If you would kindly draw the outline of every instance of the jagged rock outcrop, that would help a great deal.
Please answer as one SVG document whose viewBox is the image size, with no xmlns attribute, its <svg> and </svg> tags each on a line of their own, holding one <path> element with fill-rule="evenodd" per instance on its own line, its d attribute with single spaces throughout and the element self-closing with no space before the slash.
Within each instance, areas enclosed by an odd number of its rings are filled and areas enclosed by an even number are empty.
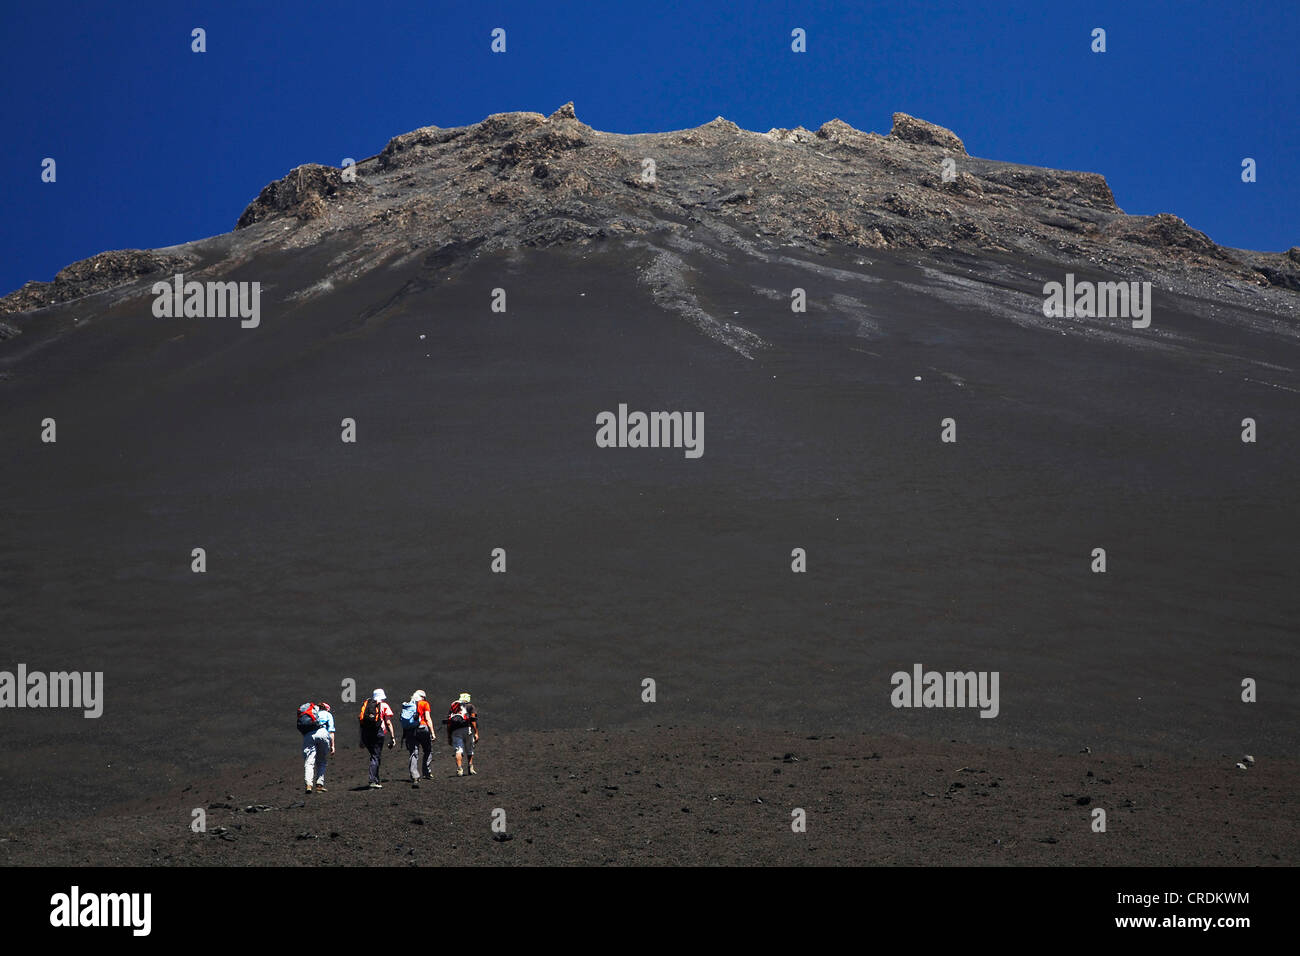
<svg viewBox="0 0 1300 956">
<path fill-rule="evenodd" d="M 1007 196 L 1034 197 L 1056 202 L 1067 203 L 1114 212 L 1121 212 L 1104 177 L 1095 173 L 1024 168 L 1013 168 L 988 172 L 983 175 L 986 190 Z"/>
<path fill-rule="evenodd" d="M 817 135 L 801 126 L 792 129 L 774 128 L 768 131 L 767 136 L 781 142 L 793 143 L 806 145 L 815 141 Z"/>
<path fill-rule="evenodd" d="M 0 299 L 0 314 L 25 312 L 78 298 L 118 286 L 143 277 L 168 274 L 184 267 L 188 260 L 184 257 L 148 251 L 127 249 L 104 252 L 69 265 L 58 272 L 52 282 L 28 282 L 18 290 Z M 0 337 L 7 337 L 0 331 Z"/>
<path fill-rule="evenodd" d="M 962 140 L 952 131 L 901 112 L 893 113 L 893 126 L 888 137 L 916 145 L 933 146 L 966 156 L 966 151 Z"/>
<path fill-rule="evenodd" d="M 283 178 L 268 184 L 254 201 L 244 211 L 234 227 L 239 230 L 262 220 L 289 215 L 306 220 L 317 218 L 325 213 L 327 202 L 337 196 L 345 184 L 343 170 L 316 164 L 307 164 L 296 168 Z"/>
<path fill-rule="evenodd" d="M 392 138 L 378 154 L 355 165 L 346 179 L 342 170 L 310 163 L 267 185 L 236 221 L 236 237 L 276 222 L 275 232 L 257 236 L 286 249 L 304 249 L 335 235 L 354 248 L 339 276 L 428 250 L 471 250 L 576 243 L 661 234 L 710 234 L 727 244 L 944 251 L 983 256 L 994 253 L 1128 275 L 1182 277 L 1238 289 L 1243 285 L 1293 291 L 1300 286 L 1297 255 L 1225 249 L 1175 216 L 1129 217 L 1118 207 L 1104 177 L 1096 173 L 1045 169 L 971 157 L 955 132 L 899 112 L 887 136 L 859 130 L 836 118 L 812 132 L 800 126 L 749 133 L 721 116 L 692 130 L 628 135 L 600 132 L 581 122 L 571 102 L 547 116 L 534 112 L 501 113 L 460 128 L 424 127 Z M 143 274 L 111 270 L 91 283 L 56 278 L 57 293 L 33 283 L 0 301 L 0 311 L 24 311 Z"/>
<path fill-rule="evenodd" d="M 1118 237 L 1124 241 L 1169 250 L 1180 250 L 1216 258 L 1225 258 L 1224 252 L 1203 233 L 1190 227 L 1179 217 L 1166 213 L 1162 213 L 1141 221 L 1119 233 Z"/>
<path fill-rule="evenodd" d="M 874 145 L 873 141 L 882 139 L 875 133 L 865 133 L 836 118 L 825 122 L 816 132 L 816 137 L 821 140 L 825 140 L 834 145 L 852 148 L 864 148 L 869 145 Z"/>
</svg>

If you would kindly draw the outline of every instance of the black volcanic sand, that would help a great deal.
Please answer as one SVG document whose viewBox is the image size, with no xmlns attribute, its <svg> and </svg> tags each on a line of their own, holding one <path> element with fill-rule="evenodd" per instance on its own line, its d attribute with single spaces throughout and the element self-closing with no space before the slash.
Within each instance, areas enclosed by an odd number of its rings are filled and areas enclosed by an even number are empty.
<svg viewBox="0 0 1300 956">
<path fill-rule="evenodd" d="M 483 737 L 477 777 L 456 778 L 449 748 L 439 746 L 433 779 L 412 790 L 405 774 L 405 751 L 387 751 L 381 770 L 383 790 L 366 790 L 365 753 L 353 746 L 339 753 L 325 793 L 304 794 L 299 769 L 288 759 L 178 788 L 68 825 L 45 823 L 0 841 L 0 862 L 12 865 L 369 865 L 520 864 L 524 865 L 839 864 L 946 865 L 1295 865 L 1300 844 L 1300 824 L 1290 810 L 1298 761 L 1261 762 L 1246 774 L 1214 761 L 1026 751 L 881 738 L 752 733 L 692 726 L 639 731 L 568 730 Z M 1106 810 L 1106 832 L 1092 831 L 1095 809 Z M 804 810 L 805 832 L 793 832 L 794 810 Z M 193 832 L 194 809 L 203 809 L 205 832 Z M 492 828 L 503 819 L 504 838 Z"/>
<path fill-rule="evenodd" d="M 771 342 L 750 361 L 656 304 L 634 278 L 649 252 L 613 244 L 480 258 L 454 274 L 411 265 L 373 272 L 324 296 L 280 305 L 275 292 L 303 288 L 335 249 L 265 256 L 254 278 L 264 283 L 262 328 L 242 331 L 234 319 L 153 319 L 146 294 L 94 316 L 74 302 L 25 319 L 23 335 L 0 344 L 0 501 L 0 669 L 105 671 L 107 705 L 100 721 L 54 711 L 0 711 L 0 809 L 12 862 L 56 862 L 23 854 L 28 826 L 60 826 L 144 799 L 165 807 L 121 831 L 116 850 L 66 849 L 96 862 L 137 861 L 274 862 L 360 853 L 363 794 L 329 793 L 339 824 L 288 810 L 239 818 L 270 842 L 193 840 L 164 795 L 192 782 L 204 803 L 249 772 L 240 800 L 284 806 L 299 772 L 290 714 L 308 697 L 334 701 L 349 744 L 353 708 L 338 705 L 341 680 L 386 689 L 394 703 L 421 686 L 439 703 L 469 689 L 500 752 L 492 767 L 521 839 L 470 851 L 485 860 L 697 860 L 938 861 L 957 846 L 978 862 L 1294 862 L 1296 842 L 1277 801 L 1295 792 L 1300 693 L 1295 657 L 1298 432 L 1295 337 L 1206 319 L 1202 305 L 1157 292 L 1154 332 L 1146 338 L 1111 319 L 1065 334 L 1041 320 L 1041 276 L 1016 314 L 993 299 L 1002 277 L 954 303 L 932 274 L 900 258 L 814 260 L 858 274 L 831 276 L 683 254 L 699 305 Z M 890 707 L 890 674 L 919 662 L 930 669 L 1000 671 L 1001 715 Z M 705 454 L 595 447 L 595 415 L 618 406 L 705 412 Z M 1106 755 L 1113 793 L 1139 803 L 1102 841 L 1063 792 L 1084 793 L 1082 746 Z M 606 815 L 592 846 L 574 829 L 562 847 L 536 828 L 585 807 Z M 989 798 L 944 794 L 965 762 L 1003 778 Z M 904 735 L 913 745 L 853 769 L 856 734 Z M 787 830 L 790 779 L 815 824 L 799 839 Z M 488 776 L 458 827 L 486 826 Z M 384 790 L 381 804 L 398 824 L 418 798 Z M 856 297 L 875 331 L 846 316 L 834 295 Z M 295 834 L 343 827 L 339 851 Z M 808 288 L 809 314 L 790 314 L 792 287 Z M 1107 548 L 1109 573 L 1089 573 L 1091 548 Z M 958 444 L 939 442 L 940 418 L 958 420 Z M 790 573 L 791 548 L 808 549 L 808 574 Z M 58 444 L 39 443 L 43 417 L 58 419 Z M 1260 422 L 1257 445 L 1238 440 L 1244 416 Z M 1240 702 L 1241 678 L 1259 680 L 1259 703 Z M 791 769 L 769 758 L 803 748 L 811 757 Z M 359 443 L 339 442 L 341 418 L 357 419 Z M 489 573 L 494 547 L 508 549 L 508 574 Z M 207 548 L 208 573 L 190 573 L 190 550 Z M 508 289 L 508 314 L 488 310 L 495 286 Z M 402 828 L 375 850 L 419 843 Z M 642 678 L 657 680 L 658 702 L 641 702 Z M 760 779 L 774 803 L 750 806 Z M 1253 771 L 1232 768 L 1246 752 L 1261 759 Z"/>
</svg>

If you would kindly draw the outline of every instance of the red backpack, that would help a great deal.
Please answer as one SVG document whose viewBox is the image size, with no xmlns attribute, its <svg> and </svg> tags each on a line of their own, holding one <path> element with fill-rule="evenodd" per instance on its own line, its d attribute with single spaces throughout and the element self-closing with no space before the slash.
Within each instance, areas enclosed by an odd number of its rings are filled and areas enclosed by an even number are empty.
<svg viewBox="0 0 1300 956">
<path fill-rule="evenodd" d="M 320 725 L 317 715 L 317 705 L 310 702 L 299 706 L 296 727 L 300 733 L 307 734 L 315 733 L 319 729 Z"/>
<path fill-rule="evenodd" d="M 449 710 L 449 714 L 445 721 L 450 731 L 461 728 L 465 726 L 469 723 L 467 710 L 460 701 L 453 702 Z"/>
</svg>

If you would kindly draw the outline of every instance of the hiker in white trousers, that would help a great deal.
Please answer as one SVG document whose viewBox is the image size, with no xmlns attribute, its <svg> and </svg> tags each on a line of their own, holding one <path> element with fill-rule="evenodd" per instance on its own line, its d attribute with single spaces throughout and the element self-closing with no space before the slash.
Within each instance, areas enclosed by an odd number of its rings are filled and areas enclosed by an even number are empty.
<svg viewBox="0 0 1300 956">
<path fill-rule="evenodd" d="M 328 703 L 320 703 L 317 710 L 318 728 L 314 733 L 303 735 L 304 774 L 307 791 L 326 791 L 325 776 L 329 756 L 335 753 L 335 723 Z"/>
</svg>

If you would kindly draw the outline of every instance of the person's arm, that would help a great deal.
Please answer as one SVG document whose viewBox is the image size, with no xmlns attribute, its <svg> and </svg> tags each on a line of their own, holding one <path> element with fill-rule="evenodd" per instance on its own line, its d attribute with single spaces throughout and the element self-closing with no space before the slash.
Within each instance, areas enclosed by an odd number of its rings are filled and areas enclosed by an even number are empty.
<svg viewBox="0 0 1300 956">
<path fill-rule="evenodd" d="M 479 739 L 479 733 L 477 723 L 477 714 L 475 712 L 470 715 L 470 723 L 473 733 L 475 742 L 477 743 Z"/>
<path fill-rule="evenodd" d="M 329 732 L 330 744 L 330 754 L 333 755 L 335 754 L 335 732 L 332 728 Z"/>
<path fill-rule="evenodd" d="M 387 727 L 389 739 L 389 749 L 396 747 L 395 733 L 392 721 L 392 712 L 390 707 L 386 712 L 385 721 Z"/>
</svg>

